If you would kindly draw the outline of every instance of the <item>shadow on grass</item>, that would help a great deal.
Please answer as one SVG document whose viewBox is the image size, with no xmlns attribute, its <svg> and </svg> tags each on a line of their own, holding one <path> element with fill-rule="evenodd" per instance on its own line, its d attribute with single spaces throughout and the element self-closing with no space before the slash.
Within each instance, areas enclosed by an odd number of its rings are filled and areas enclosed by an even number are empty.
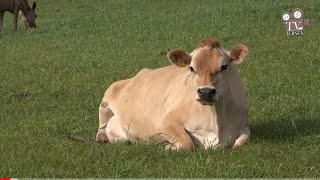
<svg viewBox="0 0 320 180">
<path fill-rule="evenodd" d="M 306 136 L 309 136 L 316 135 L 320 134 L 320 120 L 318 119 L 291 118 L 278 118 L 280 119 L 275 119 L 265 122 L 259 122 L 251 125 L 252 139 L 255 140 L 272 140 L 273 142 L 282 141 L 280 142 L 287 141 L 291 141 L 298 138 L 302 138 Z"/>
<path fill-rule="evenodd" d="M 61 133 L 65 139 L 72 141 L 76 143 L 86 144 L 90 144 L 91 142 L 82 138 L 83 137 L 77 136 L 74 134 L 68 132 L 64 132 L 62 133 Z"/>
</svg>

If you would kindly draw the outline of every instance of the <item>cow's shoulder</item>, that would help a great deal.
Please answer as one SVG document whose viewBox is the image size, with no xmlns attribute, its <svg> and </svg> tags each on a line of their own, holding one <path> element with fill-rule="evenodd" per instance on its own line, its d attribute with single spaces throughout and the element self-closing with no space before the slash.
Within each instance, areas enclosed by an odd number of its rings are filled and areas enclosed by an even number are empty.
<svg viewBox="0 0 320 180">
<path fill-rule="evenodd" d="M 166 66 L 164 67 L 163 67 L 155 69 L 151 69 L 145 68 L 139 71 L 134 78 L 137 77 L 144 77 L 146 78 L 151 76 L 162 76 L 164 74 L 169 73 L 167 72 L 171 70 L 169 69 L 176 68 L 172 66 Z M 153 80 L 154 77 L 152 77 Z"/>
<path fill-rule="evenodd" d="M 168 66 L 165 66 L 160 68 L 154 69 L 148 69 L 146 68 L 141 70 L 133 77 L 131 82 L 129 83 L 136 83 L 141 81 L 146 82 L 146 83 L 150 81 L 152 82 L 161 80 L 168 81 L 182 72 L 180 70 L 184 68 L 179 68 L 175 66 L 171 65 Z"/>
<path fill-rule="evenodd" d="M 147 74 L 153 71 L 152 69 L 145 68 L 141 70 L 136 74 L 138 75 L 142 75 Z"/>
</svg>

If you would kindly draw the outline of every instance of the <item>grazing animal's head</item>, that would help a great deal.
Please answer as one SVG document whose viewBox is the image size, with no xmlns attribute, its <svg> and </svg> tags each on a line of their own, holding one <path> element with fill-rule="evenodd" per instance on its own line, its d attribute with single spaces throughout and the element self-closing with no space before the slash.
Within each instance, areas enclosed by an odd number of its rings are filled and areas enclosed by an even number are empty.
<svg viewBox="0 0 320 180">
<path fill-rule="evenodd" d="M 167 56 L 170 61 L 175 65 L 179 67 L 189 66 L 190 73 L 194 74 L 193 75 L 196 89 L 196 100 L 205 105 L 212 105 L 217 102 L 223 93 L 226 89 L 227 83 L 223 82 L 228 79 L 227 76 L 232 76 L 230 70 L 231 69 L 230 65 L 231 63 L 236 64 L 242 63 L 249 49 L 246 46 L 239 44 L 235 46 L 229 51 L 221 48 L 219 42 L 213 39 L 206 39 L 199 42 L 199 47 L 189 54 L 183 50 L 179 49 L 174 49 L 169 52 Z"/>
<path fill-rule="evenodd" d="M 35 2 L 34 2 L 31 9 L 30 7 L 28 8 L 23 12 L 22 13 L 24 23 L 27 28 L 29 27 L 32 28 L 34 27 L 35 29 L 36 25 L 35 21 L 37 16 L 35 12 L 35 10 L 36 6 L 37 6 Z"/>
</svg>

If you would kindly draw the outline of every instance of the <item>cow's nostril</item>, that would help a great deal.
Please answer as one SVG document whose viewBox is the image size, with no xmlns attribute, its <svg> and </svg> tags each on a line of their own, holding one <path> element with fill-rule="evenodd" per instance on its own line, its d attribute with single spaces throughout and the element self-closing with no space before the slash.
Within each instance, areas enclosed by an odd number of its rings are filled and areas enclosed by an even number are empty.
<svg viewBox="0 0 320 180">
<path fill-rule="evenodd" d="M 216 89 L 212 89 L 209 94 L 209 95 L 213 96 L 217 93 Z"/>
<path fill-rule="evenodd" d="M 201 89 L 198 89 L 197 92 L 199 95 L 203 94 Z"/>
</svg>

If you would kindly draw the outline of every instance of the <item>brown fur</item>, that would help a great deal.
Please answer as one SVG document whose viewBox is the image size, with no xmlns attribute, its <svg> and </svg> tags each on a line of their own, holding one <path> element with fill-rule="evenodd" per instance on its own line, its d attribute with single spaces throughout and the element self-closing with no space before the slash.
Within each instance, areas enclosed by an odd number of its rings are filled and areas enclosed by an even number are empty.
<svg viewBox="0 0 320 180">
<path fill-rule="evenodd" d="M 1 32 L 3 22 L 4 14 L 7 11 L 12 12 L 10 13 L 14 14 L 13 19 L 14 17 L 14 30 L 17 30 L 17 23 L 19 11 L 23 12 L 22 13 L 21 16 L 26 19 L 23 19 L 24 23 L 28 29 L 28 27 L 36 27 L 35 21 L 36 17 L 35 10 L 36 6 L 37 6 L 35 2 L 33 4 L 31 9 L 30 7 L 27 0 L 0 0 L 0 30 Z"/>
<path fill-rule="evenodd" d="M 220 47 L 220 43 L 216 40 L 212 38 L 207 38 L 209 39 L 205 39 L 201 41 L 200 40 L 199 47 L 207 47 L 205 46 L 212 48 L 212 49 L 214 48 L 218 48 Z"/>
<path fill-rule="evenodd" d="M 216 49 L 201 49 L 201 52 L 197 53 L 197 55 L 194 59 L 195 68 L 198 74 L 198 78 L 199 76 L 197 83 L 198 86 L 203 86 L 210 85 L 215 82 L 214 81 L 216 73 L 220 70 L 220 66 L 221 62 L 219 62 L 219 58 L 223 55 Z"/>
<path fill-rule="evenodd" d="M 240 44 L 235 46 L 234 46 L 231 51 L 230 54 L 230 58 L 233 62 L 237 64 L 242 62 L 248 51 L 248 48 L 245 46 Z"/>
<path fill-rule="evenodd" d="M 189 64 L 190 64 L 191 60 L 191 57 L 182 50 L 180 49 L 174 49 L 170 51 L 167 56 L 171 61 L 171 62 L 179 67 L 183 67 Z"/>
</svg>

